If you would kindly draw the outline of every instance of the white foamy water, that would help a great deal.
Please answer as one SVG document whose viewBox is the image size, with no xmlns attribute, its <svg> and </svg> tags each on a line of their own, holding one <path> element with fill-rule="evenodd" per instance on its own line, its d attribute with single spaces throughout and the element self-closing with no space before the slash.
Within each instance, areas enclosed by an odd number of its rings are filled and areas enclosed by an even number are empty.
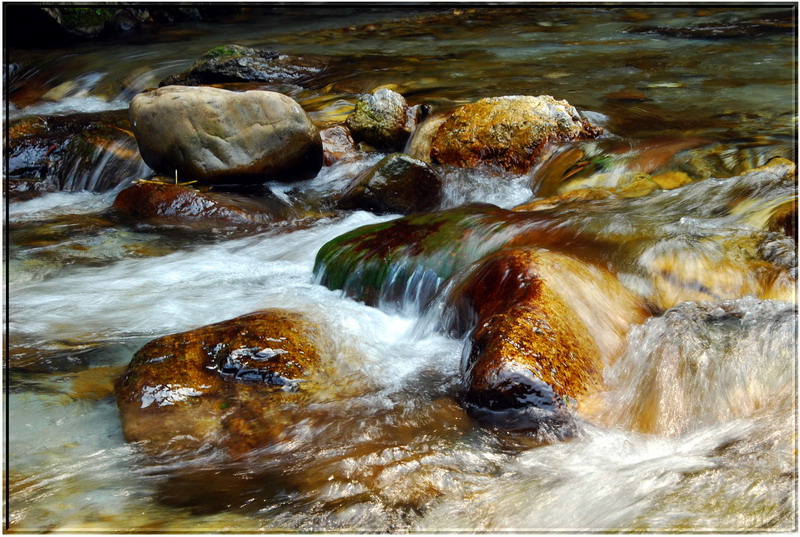
<svg viewBox="0 0 800 537">
<path fill-rule="evenodd" d="M 366 213 L 357 213 L 343 221 L 283 235 L 260 235 L 208 245 L 155 258 L 124 259 L 106 266 L 75 268 L 57 279 L 22 283 L 16 286 L 9 310 L 11 330 L 20 334 L 38 334 L 49 339 L 68 337 L 100 339 L 128 334 L 164 334 L 223 320 L 266 307 L 295 307 L 312 304 L 328 291 L 311 283 L 311 273 L 316 251 L 322 244 L 353 227 L 382 220 Z M 100 202 L 102 197 L 80 194 L 91 201 Z M 64 205 L 50 206 L 52 211 L 63 209 Z"/>
<path fill-rule="evenodd" d="M 8 215 L 10 223 L 17 223 L 44 220 L 61 215 L 76 215 L 97 213 L 109 207 L 123 185 L 116 189 L 102 194 L 90 192 L 59 192 L 49 193 L 30 200 L 8 204 Z"/>
</svg>

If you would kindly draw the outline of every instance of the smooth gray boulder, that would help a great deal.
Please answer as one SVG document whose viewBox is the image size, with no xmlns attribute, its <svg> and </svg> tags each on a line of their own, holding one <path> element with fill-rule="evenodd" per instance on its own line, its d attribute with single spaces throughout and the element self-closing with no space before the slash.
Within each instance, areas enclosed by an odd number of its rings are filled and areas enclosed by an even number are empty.
<svg viewBox="0 0 800 537">
<path fill-rule="evenodd" d="M 322 166 L 322 144 L 318 131 L 298 103 L 283 94 L 266 91 L 236 92 L 208 87 L 167 86 L 137 95 L 132 101 L 129 110 L 131 123 L 143 159 L 153 169 L 169 176 L 177 172 L 180 182 L 194 180 L 205 184 L 232 183 L 261 183 L 268 180 L 289 181 L 313 178 Z"/>
</svg>

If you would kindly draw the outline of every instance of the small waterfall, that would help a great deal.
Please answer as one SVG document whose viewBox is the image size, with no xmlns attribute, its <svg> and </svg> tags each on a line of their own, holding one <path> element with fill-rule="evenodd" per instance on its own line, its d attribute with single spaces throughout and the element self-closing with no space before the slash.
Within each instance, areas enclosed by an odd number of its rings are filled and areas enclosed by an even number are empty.
<svg viewBox="0 0 800 537">
<path fill-rule="evenodd" d="M 135 139 L 112 140 L 105 145 L 95 147 L 89 156 L 77 154 L 71 155 L 64 164 L 62 169 L 67 171 L 58 174 L 59 190 L 74 192 L 84 191 L 101 193 L 110 190 L 128 180 L 150 176 L 153 172 L 144 162 L 139 155 Z"/>
<path fill-rule="evenodd" d="M 794 404 L 797 308 L 794 304 L 746 297 L 742 299 L 703 303 L 685 302 L 631 330 L 625 353 L 604 373 L 608 392 L 597 418 L 608 425 L 673 437 L 730 420 L 758 417 L 766 414 L 792 416 Z"/>
</svg>

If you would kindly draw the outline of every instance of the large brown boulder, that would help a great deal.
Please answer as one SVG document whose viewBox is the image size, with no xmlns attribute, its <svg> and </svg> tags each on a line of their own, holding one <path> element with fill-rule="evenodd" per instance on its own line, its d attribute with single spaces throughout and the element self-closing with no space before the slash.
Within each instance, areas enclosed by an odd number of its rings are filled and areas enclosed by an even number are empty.
<svg viewBox="0 0 800 537">
<path fill-rule="evenodd" d="M 432 210 L 439 205 L 442 194 L 442 180 L 428 164 L 403 154 L 390 154 L 372 168 L 357 176 L 337 205 L 345 209 L 362 209 L 371 211 L 377 214 L 388 214 L 392 213 L 407 214 Z"/>
<path fill-rule="evenodd" d="M 483 99 L 456 109 L 439 127 L 432 140 L 430 155 L 434 162 L 461 167 L 474 167 L 480 164 L 493 164 L 513 173 L 524 173 L 530 169 L 547 143 L 568 140 L 595 138 L 601 132 L 579 116 L 575 108 L 565 101 L 543 95 L 538 97 L 528 96 L 507 96 Z"/>
<path fill-rule="evenodd" d="M 186 332 L 161 337 L 148 343 L 135 354 L 127 370 L 116 383 L 117 404 L 121 412 L 125 438 L 129 441 L 146 441 L 147 446 L 157 449 L 168 447 L 196 447 L 199 443 L 210 442 L 227 447 L 235 452 L 246 451 L 279 435 L 283 422 L 280 416 L 280 405 L 297 402 L 302 396 L 310 376 L 320 363 L 320 332 L 314 324 L 299 314 L 271 308 Z"/>
<path fill-rule="evenodd" d="M 467 410 L 478 419 L 507 428 L 532 430 L 546 438 L 560 438 L 571 433 L 572 412 L 577 409 L 578 402 L 596 393 L 601 386 L 603 366 L 622 352 L 626 331 L 631 324 L 643 320 L 645 313 L 638 301 L 607 271 L 565 255 L 543 250 L 519 249 L 501 251 L 486 258 L 455 287 L 451 295 L 454 321 L 451 333 L 470 333 L 463 367 L 463 402 Z"/>
<path fill-rule="evenodd" d="M 172 177 L 177 169 L 180 181 L 195 180 L 202 183 L 262 183 L 268 180 L 298 180 L 314 177 L 322 165 L 322 145 L 318 131 L 298 103 L 283 94 L 265 91 L 234 92 L 210 87 L 167 86 L 137 95 L 132 101 L 129 110 L 131 122 L 142 157 L 152 169 Z"/>
</svg>

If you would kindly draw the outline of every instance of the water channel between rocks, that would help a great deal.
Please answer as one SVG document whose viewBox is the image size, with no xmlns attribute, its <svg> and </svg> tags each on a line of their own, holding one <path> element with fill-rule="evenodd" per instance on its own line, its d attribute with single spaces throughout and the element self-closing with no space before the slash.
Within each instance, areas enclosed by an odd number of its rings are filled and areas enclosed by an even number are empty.
<svg viewBox="0 0 800 537">
<path fill-rule="evenodd" d="M 124 144 L 67 163 L 46 194 L 6 202 L 8 307 L 6 371 L 10 532 L 473 532 L 611 531 L 782 532 L 797 531 L 796 221 L 796 5 L 713 7 L 689 4 L 672 7 L 585 6 L 431 9 L 285 7 L 256 10 L 237 21 L 181 23 L 57 50 L 7 50 L 17 76 L 6 81 L 10 120 L 43 117 L 127 109 L 133 94 L 187 68 L 208 49 L 228 43 L 325 58 L 327 67 L 312 83 L 246 86 L 283 92 L 295 99 L 320 128 L 343 123 L 361 94 L 388 84 L 414 105 L 429 105 L 435 113 L 494 95 L 546 95 L 566 100 L 606 133 L 595 141 L 563 145 L 527 174 L 442 167 L 443 195 L 436 210 L 462 218 L 470 233 L 443 248 L 444 256 L 479 260 L 502 241 L 540 240 L 535 246 L 588 260 L 615 273 L 628 294 L 646 298 L 647 316 L 615 340 L 612 334 L 621 306 L 584 273 L 552 275 L 604 354 L 603 389 L 581 405 L 575 436 L 549 444 L 479 424 L 457 403 L 466 335 L 454 333 L 447 275 L 420 271 L 388 282 L 374 307 L 355 299 L 363 282 L 352 276 L 341 291 L 324 286 L 315 262 L 322 246 L 350 231 L 398 219 L 361 210 L 331 210 L 323 203 L 384 155 L 365 153 L 324 166 L 315 178 L 288 184 L 268 183 L 270 199 L 289 207 L 283 221 L 203 227 L 132 221 L 111 209 L 117 193 L 151 171 L 143 164 L 126 169 L 113 159 L 136 150 Z M 288 423 L 274 440 L 241 457 L 214 446 L 156 454 L 125 440 L 112 387 L 139 348 L 158 337 L 215 323 L 266 308 L 295 310 L 320 326 L 330 340 L 321 387 L 302 408 L 286 405 Z M 659 173 L 684 183 L 654 185 Z M 614 195 L 575 196 L 581 188 Z"/>
</svg>

